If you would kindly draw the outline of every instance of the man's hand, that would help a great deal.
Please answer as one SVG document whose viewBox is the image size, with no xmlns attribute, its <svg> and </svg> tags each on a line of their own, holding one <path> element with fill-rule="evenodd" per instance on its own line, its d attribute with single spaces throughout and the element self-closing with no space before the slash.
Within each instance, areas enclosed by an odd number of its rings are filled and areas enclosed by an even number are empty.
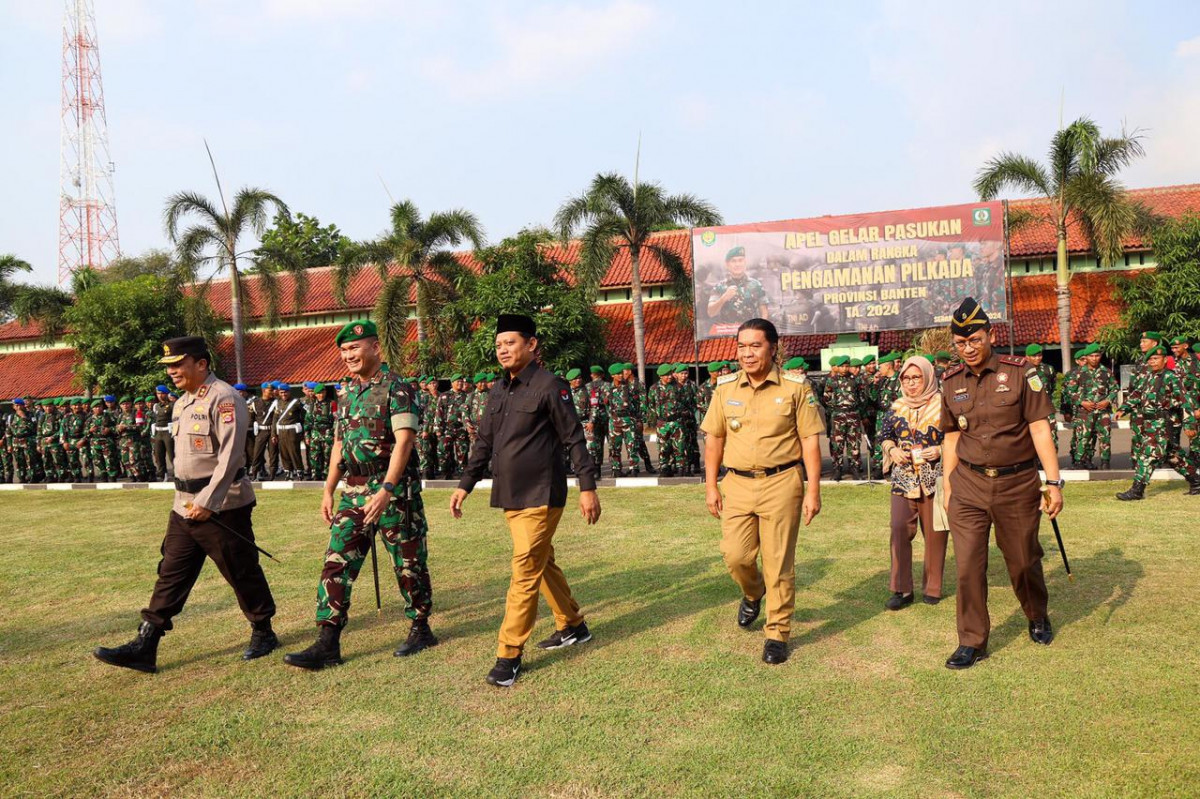
<svg viewBox="0 0 1200 799">
<path fill-rule="evenodd" d="M 212 515 L 212 511 L 204 507 L 189 502 L 185 507 L 186 511 L 184 517 L 189 520 L 200 522 L 207 521 Z"/>
<path fill-rule="evenodd" d="M 458 519 L 462 518 L 462 507 L 469 493 L 460 488 L 456 488 L 452 494 L 450 500 L 450 508 L 453 518 Z"/>
<path fill-rule="evenodd" d="M 944 510 L 948 513 L 950 508 L 951 492 L 950 482 L 947 475 L 943 479 L 943 498 Z"/>
<path fill-rule="evenodd" d="M 587 524 L 591 525 L 596 523 L 600 517 L 601 513 L 601 507 L 596 490 L 589 491 L 581 491 L 579 504 L 582 517 L 585 519 Z"/>
<path fill-rule="evenodd" d="M 1057 486 L 1044 486 L 1042 508 L 1050 519 L 1055 519 L 1059 514 L 1063 508 L 1064 502 L 1061 489 Z"/>
<path fill-rule="evenodd" d="M 369 525 L 377 522 L 386 508 L 393 498 L 391 493 L 381 488 L 368 500 L 363 510 L 365 524 Z"/>
<path fill-rule="evenodd" d="M 719 488 L 715 486 L 706 486 L 706 504 L 709 511 L 712 516 L 719 519 L 723 510 L 723 498 Z"/>
<path fill-rule="evenodd" d="M 821 501 L 819 489 L 806 491 L 802 507 L 802 518 L 805 526 L 808 526 L 815 517 L 820 513 L 821 507 Z M 811 484 L 816 486 L 816 483 Z"/>
<path fill-rule="evenodd" d="M 720 302 L 724 303 L 734 298 L 738 294 L 738 289 L 732 285 L 721 295 Z"/>
<path fill-rule="evenodd" d="M 903 449 L 897 446 L 888 451 L 893 462 L 900 464 L 910 464 L 912 461 L 911 452 Z"/>
<path fill-rule="evenodd" d="M 321 505 L 321 514 L 326 525 L 331 525 L 334 513 L 334 499 L 332 491 L 326 490 L 323 494 Z"/>
<path fill-rule="evenodd" d="M 1095 410 L 1096 406 L 1094 402 L 1085 400 L 1081 402 L 1082 407 L 1086 410 L 1091 411 Z"/>
</svg>

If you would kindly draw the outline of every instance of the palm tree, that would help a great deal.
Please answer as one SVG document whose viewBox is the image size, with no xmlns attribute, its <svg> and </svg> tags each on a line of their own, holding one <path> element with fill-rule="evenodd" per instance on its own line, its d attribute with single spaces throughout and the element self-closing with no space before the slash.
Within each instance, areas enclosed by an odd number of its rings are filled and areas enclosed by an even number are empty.
<svg viewBox="0 0 1200 799">
<path fill-rule="evenodd" d="M 484 246 L 484 232 L 474 213 L 460 209 L 434 213 L 426 220 L 412 201 L 406 200 L 391 206 L 391 230 L 378 239 L 356 243 L 348 248 L 334 272 L 334 289 L 336 300 L 345 305 L 348 285 L 363 266 L 374 265 L 383 284 L 377 299 L 374 313 L 385 355 L 392 362 L 399 361 L 404 342 L 409 309 L 410 290 L 415 285 L 418 342 L 424 344 L 429 339 L 431 323 L 438 310 L 457 294 L 463 278 L 464 268 L 451 249 L 469 241 L 476 250 Z"/>
<path fill-rule="evenodd" d="M 1105 138 L 1092 120 L 1082 117 L 1056 133 L 1051 142 L 1048 168 L 1033 159 L 1007 151 L 991 159 L 979 172 L 973 186 L 982 200 L 993 200 L 1006 187 L 1048 198 L 1048 210 L 1044 218 L 1054 226 L 1057 234 L 1057 303 L 1060 345 L 1064 372 L 1071 369 L 1070 269 L 1067 246 L 1068 231 L 1075 227 L 1082 231 L 1104 264 L 1110 265 L 1123 255 L 1122 238 L 1133 230 L 1138 221 L 1139 210 L 1116 177 L 1118 172 L 1144 153 L 1139 132 L 1123 133 L 1117 138 Z"/>
<path fill-rule="evenodd" d="M 13 312 L 13 303 L 21 287 L 11 282 L 17 271 L 32 272 L 32 266 L 27 262 L 11 254 L 0 254 L 0 323 L 8 320 Z"/>
<path fill-rule="evenodd" d="M 722 224 L 720 215 L 712 204 L 691 194 L 666 195 L 662 187 L 655 183 L 633 184 L 617 173 L 600 173 L 594 178 L 589 188 L 581 195 L 567 200 L 557 211 L 553 224 L 565 244 L 582 227 L 582 247 L 578 267 L 581 280 L 594 291 L 609 268 L 617 249 L 629 248 L 632 264 L 632 304 L 635 348 L 638 373 L 645 376 L 645 331 L 640 270 L 641 258 L 644 252 L 652 253 L 666 268 L 677 285 L 686 282 L 685 266 L 676 254 L 654 242 L 651 237 L 654 231 L 689 226 L 710 226 Z"/>
<path fill-rule="evenodd" d="M 273 205 L 277 213 L 289 214 L 286 204 L 273 194 L 262 189 L 245 187 L 235 195 L 231 209 L 222 202 L 222 210 L 218 211 L 208 199 L 194 192 L 180 192 L 168 198 L 164 212 L 164 225 L 170 241 L 176 245 L 181 263 L 190 273 L 192 282 L 197 282 L 200 267 L 207 263 L 215 263 L 215 269 L 208 279 L 223 269 L 228 271 L 231 294 L 231 307 L 236 377 L 239 382 L 243 381 L 244 355 L 244 334 L 238 261 L 248 256 L 253 250 L 238 250 L 239 241 L 248 230 L 260 237 L 269 219 L 268 206 Z M 181 232 L 180 224 L 185 217 L 195 217 L 196 223 Z M 201 254 L 211 246 L 214 252 L 206 257 Z"/>
<path fill-rule="evenodd" d="M 72 272 L 71 291 L 55 286 L 19 286 L 12 303 L 12 309 L 18 321 L 24 325 L 36 323 L 40 330 L 40 341 L 45 344 L 53 344 L 65 331 L 65 314 L 79 296 L 100 283 L 100 271 L 87 265 Z"/>
</svg>

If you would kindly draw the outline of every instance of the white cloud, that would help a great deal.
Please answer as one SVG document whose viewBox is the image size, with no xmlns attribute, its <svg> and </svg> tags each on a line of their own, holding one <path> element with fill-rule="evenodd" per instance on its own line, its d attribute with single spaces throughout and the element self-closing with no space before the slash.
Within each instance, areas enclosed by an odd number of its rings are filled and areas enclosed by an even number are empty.
<svg viewBox="0 0 1200 799">
<path fill-rule="evenodd" d="M 491 96 L 548 84 L 568 82 L 588 72 L 600 64 L 615 61 L 642 41 L 657 20 L 657 13 L 648 4 L 635 0 L 616 0 L 600 7 L 576 3 L 538 6 L 519 16 L 494 17 L 492 25 L 496 48 L 480 63 L 466 65 L 448 56 L 427 58 L 423 69 L 429 78 L 461 96 L 472 97 Z"/>
<path fill-rule="evenodd" d="M 1175 55 L 1181 58 L 1195 57 L 1200 55 L 1200 36 L 1182 41 L 1178 44 L 1175 51 Z"/>
</svg>

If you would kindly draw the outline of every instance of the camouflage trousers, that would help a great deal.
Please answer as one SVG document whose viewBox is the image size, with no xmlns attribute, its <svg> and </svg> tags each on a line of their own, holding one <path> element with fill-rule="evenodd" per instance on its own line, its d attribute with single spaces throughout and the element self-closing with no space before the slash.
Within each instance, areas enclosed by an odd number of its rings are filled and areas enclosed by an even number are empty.
<svg viewBox="0 0 1200 799">
<path fill-rule="evenodd" d="M 875 474 L 882 474 L 883 463 L 882 448 L 882 439 L 881 435 L 883 423 L 887 410 L 881 410 L 876 413 L 874 420 L 875 435 L 871 439 L 871 468 Z"/>
<path fill-rule="evenodd" d="M 47 482 L 57 482 L 69 479 L 70 473 L 66 453 L 58 439 L 43 439 L 41 446 L 41 456 Z"/>
<path fill-rule="evenodd" d="M 1071 462 L 1089 462 L 1098 449 L 1101 463 L 1108 464 L 1111 460 L 1111 414 L 1098 412 L 1089 413 L 1081 409 L 1081 413 L 1074 416 L 1072 426 Z"/>
<path fill-rule="evenodd" d="M 623 452 L 627 452 L 631 468 L 635 474 L 639 472 L 639 454 L 636 439 L 636 432 L 635 421 L 631 418 L 614 419 L 609 434 L 609 455 L 614 474 L 618 474 L 624 471 L 624 461 Z"/>
<path fill-rule="evenodd" d="M 659 449 L 659 469 L 663 471 L 672 471 L 677 475 L 684 471 L 686 464 L 685 454 L 682 450 L 682 424 L 678 421 L 668 421 L 659 425 L 657 434 Z"/>
<path fill-rule="evenodd" d="M 465 428 L 456 428 L 441 435 L 438 440 L 437 453 L 437 460 L 443 475 L 460 475 L 465 468 L 469 452 L 469 437 Z"/>
<path fill-rule="evenodd" d="M 142 478 L 139 448 L 135 439 L 127 436 L 121 436 L 117 441 L 121 468 L 124 474 L 130 477 L 137 478 Z"/>
<path fill-rule="evenodd" d="M 700 467 L 699 429 L 694 417 L 687 417 L 681 423 L 682 450 L 684 455 L 686 468 L 691 471 L 698 471 Z"/>
<path fill-rule="evenodd" d="M 308 472 L 313 479 L 323 479 L 328 473 L 329 464 L 332 442 L 332 434 L 324 431 L 313 431 L 306 437 L 306 453 Z"/>
<path fill-rule="evenodd" d="M 1135 418 L 1131 422 L 1136 436 L 1140 437 L 1140 445 L 1132 449 L 1135 468 L 1135 480 L 1148 482 L 1155 469 L 1166 466 L 1174 469 L 1190 481 L 1195 481 L 1200 473 L 1200 451 L 1183 452 L 1177 442 L 1173 440 L 1168 420 L 1160 418 L 1148 419 Z"/>
<path fill-rule="evenodd" d="M 417 437 L 416 447 L 422 470 L 425 474 L 434 475 L 438 473 L 437 445 L 438 441 L 432 430 L 426 429 L 421 431 Z"/>
<path fill-rule="evenodd" d="M 603 465 L 603 457 L 604 443 L 606 436 L 606 426 L 602 423 L 596 423 L 590 432 L 586 426 L 584 427 L 585 439 L 588 452 L 598 469 Z"/>
<path fill-rule="evenodd" d="M 317 592 L 316 620 L 318 625 L 344 627 L 348 619 L 352 588 L 369 553 L 375 530 L 364 525 L 364 505 L 380 488 L 380 478 L 361 479 L 360 485 L 350 485 L 343 491 L 331 525 L 331 536 Z M 400 592 L 405 602 L 405 614 L 409 619 L 428 618 L 432 608 L 432 588 L 427 563 L 427 524 L 418 483 L 414 483 L 411 503 L 401 494 L 393 498 L 376 524 L 387 553 L 391 557 Z M 403 481 L 396 490 L 403 492 Z"/>
<path fill-rule="evenodd" d="M 1051 414 L 1047 419 L 1049 423 L 1052 436 L 1056 452 L 1057 452 L 1059 444 L 1058 437 L 1058 422 L 1056 414 Z"/>
<path fill-rule="evenodd" d="M 33 439 L 14 439 L 12 443 L 13 451 L 10 456 L 12 467 L 12 482 L 17 483 L 28 483 L 37 482 L 41 477 L 41 466 L 36 447 Z"/>
<path fill-rule="evenodd" d="M 69 471 L 72 479 L 77 480 L 89 479 L 91 475 L 91 466 L 88 454 L 88 448 L 86 444 L 81 445 L 81 439 L 67 440 L 65 452 Z"/>
<path fill-rule="evenodd" d="M 829 447 L 835 470 L 841 468 L 844 457 L 848 456 L 851 463 L 857 468 L 860 460 L 862 431 L 860 418 L 855 411 L 835 411 L 831 415 L 829 435 Z"/>
<path fill-rule="evenodd" d="M 118 475 L 118 461 L 113 439 L 107 438 L 100 438 L 91 440 L 90 449 L 90 460 L 97 478 L 105 477 L 109 479 L 115 479 Z"/>
</svg>

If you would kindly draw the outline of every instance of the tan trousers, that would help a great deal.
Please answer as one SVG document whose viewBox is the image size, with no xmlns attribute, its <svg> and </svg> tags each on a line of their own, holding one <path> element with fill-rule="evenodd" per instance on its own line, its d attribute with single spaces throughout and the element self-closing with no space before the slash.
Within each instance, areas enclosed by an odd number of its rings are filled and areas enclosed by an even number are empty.
<svg viewBox="0 0 1200 799">
<path fill-rule="evenodd" d="M 932 597 L 941 597 L 948 538 L 948 532 L 934 530 L 935 497 L 926 495 L 917 500 L 892 493 L 891 500 L 891 564 L 890 591 L 906 594 L 913 593 L 912 561 L 913 557 L 912 543 L 916 536 L 918 519 L 924 539 L 924 566 L 922 576 L 922 593 Z"/>
<path fill-rule="evenodd" d="M 536 622 L 539 590 L 545 596 L 554 616 L 557 629 L 578 625 L 584 618 L 571 594 L 566 578 L 555 562 L 552 538 L 565 509 L 540 507 L 504 511 L 513 541 L 510 586 L 507 595 L 505 616 L 498 637 L 497 657 L 512 658 L 520 656 Z"/>
<path fill-rule="evenodd" d="M 746 598 L 753 601 L 766 596 L 766 618 L 764 633 L 769 640 L 788 641 L 795 601 L 795 551 L 802 510 L 803 482 L 798 467 L 771 476 L 760 479 L 741 477 L 729 471 L 721 483 L 724 497 L 721 521 L 722 537 L 721 549 L 727 568 Z M 760 553 L 762 560 L 762 571 L 757 567 Z"/>
</svg>

